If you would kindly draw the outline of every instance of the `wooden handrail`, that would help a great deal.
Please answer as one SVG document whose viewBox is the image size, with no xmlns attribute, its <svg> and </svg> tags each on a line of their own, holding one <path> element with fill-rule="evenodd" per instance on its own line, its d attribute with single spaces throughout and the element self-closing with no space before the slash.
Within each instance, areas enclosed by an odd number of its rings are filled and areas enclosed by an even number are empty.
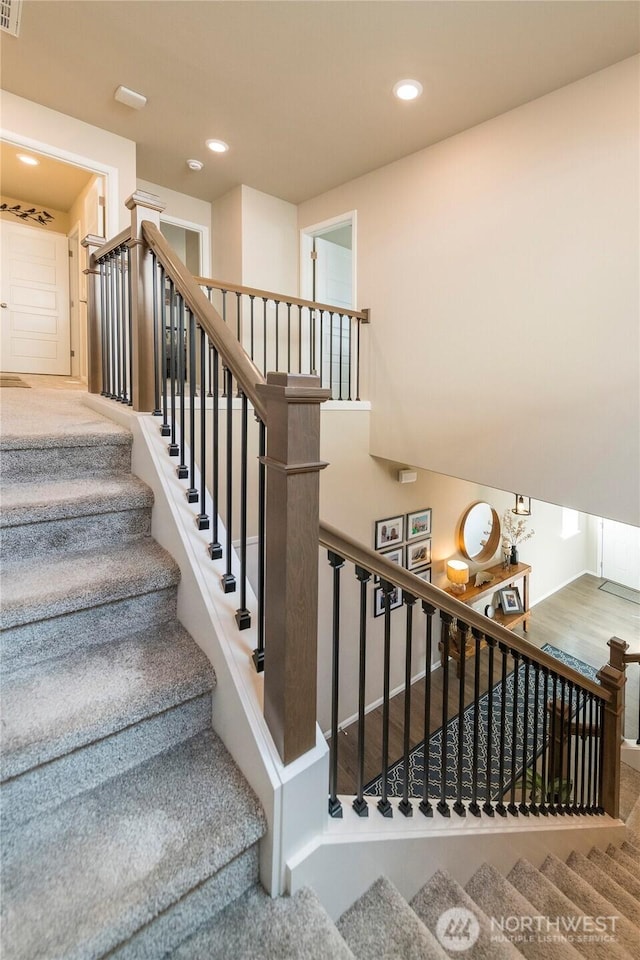
<svg viewBox="0 0 640 960">
<path fill-rule="evenodd" d="M 253 406 L 256 413 L 262 421 L 266 423 L 266 406 L 255 388 L 267 382 L 200 288 L 198 280 L 194 278 L 177 256 L 158 228 L 152 223 L 143 220 L 142 231 L 145 242 L 155 254 L 180 295 L 219 353 L 223 363 L 231 372 L 241 389 Z"/>
<path fill-rule="evenodd" d="M 93 262 L 98 261 L 116 249 L 122 246 L 131 239 L 131 226 L 128 226 L 115 237 L 108 241 L 98 249 L 93 252 Z"/>
<path fill-rule="evenodd" d="M 640 651 L 635 653 L 625 653 L 624 658 L 625 663 L 640 663 Z"/>
<path fill-rule="evenodd" d="M 330 526 L 321 522 L 319 539 L 322 546 L 357 565 L 405 590 L 409 593 L 488 635 L 542 667 L 551 670 L 558 676 L 597 696 L 606 703 L 610 702 L 611 694 L 597 683 L 562 663 L 516 634 L 467 606 L 439 588 L 427 582 Z"/>
<path fill-rule="evenodd" d="M 238 293 L 256 297 L 262 299 L 277 301 L 289 305 L 303 306 L 312 309 L 334 313 L 360 320 L 366 323 L 370 322 L 369 310 L 365 309 L 360 311 L 298 298 L 291 296 L 244 286 L 226 283 L 209 278 L 195 277 L 196 282 L 201 285 L 227 292 Z"/>
</svg>

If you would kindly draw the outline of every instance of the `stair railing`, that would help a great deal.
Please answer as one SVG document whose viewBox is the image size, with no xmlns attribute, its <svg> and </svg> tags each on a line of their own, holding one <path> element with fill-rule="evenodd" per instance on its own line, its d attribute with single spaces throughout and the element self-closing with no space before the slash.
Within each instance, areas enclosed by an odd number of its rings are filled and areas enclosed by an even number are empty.
<svg viewBox="0 0 640 960">
<path fill-rule="evenodd" d="M 322 386 L 329 389 L 333 400 L 360 400 L 360 385 L 361 325 L 369 322 L 369 311 L 343 308 L 249 287 L 230 284 L 198 276 L 197 281 L 226 323 L 234 330 L 238 340 L 265 377 L 268 371 L 285 371 L 291 373 L 319 373 Z"/>
<path fill-rule="evenodd" d="M 329 812 L 332 817 L 342 817 L 342 795 L 352 796 L 352 806 L 359 816 L 368 816 L 371 802 L 385 818 L 394 815 L 390 798 L 396 797 L 401 815 L 412 817 L 415 806 L 427 818 L 436 810 L 442 815 L 532 816 L 589 815 L 605 812 L 617 818 L 619 803 L 620 751 L 626 642 L 612 637 L 610 662 L 591 679 L 427 582 L 323 523 L 319 541 L 326 550 L 332 578 L 333 628 L 331 648 L 330 761 Z M 351 750 L 348 764 L 339 765 L 343 728 L 340 718 L 353 715 L 352 683 L 341 684 L 341 663 L 357 649 L 357 719 L 349 731 L 356 743 L 355 760 Z M 381 640 L 370 636 L 372 587 L 380 591 L 379 607 L 383 611 L 382 671 L 370 679 L 369 647 Z M 343 638 L 341 609 L 345 603 L 359 606 L 358 630 Z M 452 676 L 452 633 L 458 633 L 457 649 L 462 649 L 457 676 Z M 402 727 L 402 750 L 390 754 L 390 730 Z M 367 703 L 381 704 L 381 718 L 367 724 Z M 436 681 L 432 669 L 436 641 L 441 653 L 441 673 Z M 393 664 L 402 678 L 395 685 L 399 699 L 391 698 Z M 343 567 L 348 563 L 353 573 L 342 586 Z M 415 650 L 418 638 L 423 638 L 418 662 Z"/>
</svg>

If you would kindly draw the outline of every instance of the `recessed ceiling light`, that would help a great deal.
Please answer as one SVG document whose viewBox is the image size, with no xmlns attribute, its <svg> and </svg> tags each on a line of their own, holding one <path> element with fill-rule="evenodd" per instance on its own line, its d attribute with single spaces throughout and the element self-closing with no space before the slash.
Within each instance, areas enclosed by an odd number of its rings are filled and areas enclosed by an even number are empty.
<svg viewBox="0 0 640 960">
<path fill-rule="evenodd" d="M 209 149 L 215 153 L 226 153 L 229 149 L 229 145 L 225 142 L 221 140 L 217 139 L 210 139 L 206 141 L 206 145 Z"/>
<path fill-rule="evenodd" d="M 407 101 L 414 100 L 422 94 L 423 90 L 423 86 L 419 81 L 410 79 L 399 80 L 394 86 L 393 91 L 394 95 L 399 99 Z"/>
<path fill-rule="evenodd" d="M 39 160 L 35 157 L 28 155 L 22 154 L 18 154 L 17 157 L 21 162 L 27 165 L 34 166 L 39 165 Z"/>
<path fill-rule="evenodd" d="M 196 159 L 187 159 L 186 163 L 189 169 L 193 171 L 199 171 L 203 169 L 204 163 Z"/>
</svg>

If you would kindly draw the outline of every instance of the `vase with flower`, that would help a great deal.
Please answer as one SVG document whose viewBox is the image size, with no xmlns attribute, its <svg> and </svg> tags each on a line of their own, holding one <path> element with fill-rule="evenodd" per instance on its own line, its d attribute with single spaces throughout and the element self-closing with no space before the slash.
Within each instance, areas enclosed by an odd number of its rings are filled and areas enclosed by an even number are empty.
<svg viewBox="0 0 640 960">
<path fill-rule="evenodd" d="M 505 510 L 502 520 L 502 549 L 505 560 L 508 554 L 510 564 L 515 566 L 519 563 L 518 545 L 528 540 L 534 535 L 535 531 L 527 528 L 526 518 L 520 517 L 516 517 L 511 511 Z"/>
</svg>

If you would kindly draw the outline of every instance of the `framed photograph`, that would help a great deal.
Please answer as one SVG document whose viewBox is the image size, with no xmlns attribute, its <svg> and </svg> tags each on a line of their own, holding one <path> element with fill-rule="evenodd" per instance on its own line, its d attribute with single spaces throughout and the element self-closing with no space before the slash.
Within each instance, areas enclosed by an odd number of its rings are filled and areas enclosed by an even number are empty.
<svg viewBox="0 0 640 960">
<path fill-rule="evenodd" d="M 406 539 L 409 541 L 431 535 L 432 531 L 431 526 L 431 521 L 432 513 L 431 508 L 426 508 L 406 515 L 407 529 Z"/>
<path fill-rule="evenodd" d="M 498 591 L 502 610 L 505 615 L 523 613 L 524 611 L 519 591 L 517 587 L 509 587 Z"/>
<path fill-rule="evenodd" d="M 432 583 L 432 569 L 430 566 L 420 570 L 414 570 L 413 573 L 421 579 L 428 583 Z"/>
<path fill-rule="evenodd" d="M 386 557 L 390 561 L 400 566 L 403 566 L 403 554 L 404 550 L 402 546 L 394 549 L 383 552 L 379 555 Z M 375 575 L 374 580 L 375 585 L 379 583 L 379 577 Z"/>
<path fill-rule="evenodd" d="M 379 550 L 391 547 L 400 544 L 404 542 L 404 516 L 399 516 L 375 522 L 375 549 Z"/>
<path fill-rule="evenodd" d="M 431 539 L 427 538 L 422 540 L 411 543 L 407 545 L 407 561 L 406 566 L 408 570 L 412 571 L 418 568 L 423 567 L 431 563 Z"/>
<path fill-rule="evenodd" d="M 374 617 L 378 617 L 384 615 L 385 609 L 384 595 L 381 587 L 374 588 Z M 390 610 L 396 609 L 402 605 L 402 590 L 396 586 L 390 594 Z"/>
</svg>

